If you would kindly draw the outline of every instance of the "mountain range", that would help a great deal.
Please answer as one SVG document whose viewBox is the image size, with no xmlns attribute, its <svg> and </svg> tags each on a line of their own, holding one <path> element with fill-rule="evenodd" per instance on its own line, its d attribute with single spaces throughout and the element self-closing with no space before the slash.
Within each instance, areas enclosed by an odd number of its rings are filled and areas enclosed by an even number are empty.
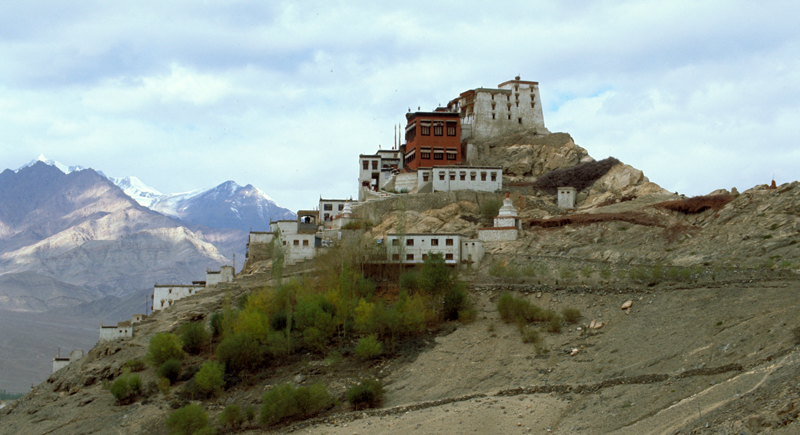
<svg viewBox="0 0 800 435">
<path fill-rule="evenodd" d="M 145 301 L 154 283 L 185 283 L 204 279 L 206 270 L 232 263 L 235 254 L 242 262 L 249 230 L 265 230 L 273 220 L 294 218 L 294 213 L 278 205 L 258 188 L 229 181 L 214 187 L 180 194 L 164 194 L 148 186 L 135 177 L 114 178 L 89 168 L 65 165 L 40 157 L 16 170 L 7 169 L 0 174 L 0 314 L 13 311 L 15 318 L 25 314 L 45 316 L 50 326 L 58 319 L 80 318 L 85 321 L 108 324 L 129 318 L 133 313 L 145 311 Z M 13 338 L 23 333 L 12 326 L 18 322 L 0 322 L 0 361 L 18 353 L 19 349 L 12 344 L 27 341 L 38 365 L 48 365 L 53 350 L 46 340 L 39 343 Z M 62 347 L 79 347 L 98 336 L 95 329 L 78 328 L 74 341 L 64 340 Z M 13 367 L 5 367 L 0 376 L 0 387 L 10 390 L 17 387 Z M 43 322 L 29 322 L 29 329 Z M 26 330 L 27 337 L 37 336 Z M 44 377 L 48 372 L 38 368 Z M 19 367 L 32 364 L 29 360 Z"/>
</svg>

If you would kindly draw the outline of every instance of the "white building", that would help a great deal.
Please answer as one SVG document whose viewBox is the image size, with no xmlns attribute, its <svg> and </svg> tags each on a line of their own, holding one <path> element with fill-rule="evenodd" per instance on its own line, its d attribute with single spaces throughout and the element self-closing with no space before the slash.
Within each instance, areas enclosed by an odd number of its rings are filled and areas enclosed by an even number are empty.
<svg viewBox="0 0 800 435">
<path fill-rule="evenodd" d="M 117 326 L 105 326 L 101 325 L 99 337 L 99 341 L 110 341 L 120 339 L 131 338 L 133 335 L 133 326 L 127 321 L 123 322 L 119 322 Z"/>
<path fill-rule="evenodd" d="M 494 192 L 502 189 L 502 167 L 464 166 L 434 166 L 430 171 L 429 178 L 432 183 L 432 192 L 444 191 L 471 190 L 489 192 Z M 422 185 L 426 170 L 418 169 L 419 179 L 419 185 Z"/>
<path fill-rule="evenodd" d="M 442 254 L 446 264 L 455 265 L 461 263 L 479 263 L 483 256 L 483 249 L 482 244 L 479 240 L 469 239 L 458 233 L 413 233 L 402 235 L 388 233 L 383 243 L 386 248 L 386 257 L 388 262 L 398 262 L 406 264 L 423 263 L 429 254 Z"/>
<path fill-rule="evenodd" d="M 559 208 L 568 209 L 574 209 L 577 191 L 574 187 L 559 187 L 557 190 L 557 203 Z"/>
<path fill-rule="evenodd" d="M 53 359 L 53 373 L 70 364 L 70 363 L 78 360 L 84 356 L 84 350 L 73 350 L 68 357 L 62 357 L 58 356 Z"/>
<path fill-rule="evenodd" d="M 485 88 L 478 88 L 466 91 L 447 105 L 448 110 L 460 112 L 461 128 L 461 139 L 482 141 L 506 135 L 521 130 L 533 129 L 542 134 L 550 133 L 545 127 L 541 102 L 538 86 L 538 82 L 528 81 L 522 81 L 518 75 L 514 80 L 510 80 L 500 84 L 497 89 Z M 467 151 L 467 160 L 471 158 L 469 145 Z"/>
<path fill-rule="evenodd" d="M 311 218 L 318 215 L 317 211 L 298 211 L 298 221 L 289 221 L 285 220 L 273 222 L 270 225 L 271 232 L 280 238 L 284 254 L 284 260 L 287 265 L 292 265 L 304 260 L 313 258 L 316 254 L 317 240 L 317 228 L 316 221 L 304 221 L 305 218 Z"/>
<path fill-rule="evenodd" d="M 342 199 L 324 199 L 320 196 L 319 205 L 319 222 L 327 228 L 332 228 L 333 222 L 337 215 L 341 214 L 348 200 Z"/>
<path fill-rule="evenodd" d="M 234 276 L 234 270 L 233 266 L 221 266 L 219 271 L 206 271 L 206 278 L 205 287 L 216 285 L 220 283 L 227 282 L 233 282 Z"/>
<path fill-rule="evenodd" d="M 205 288 L 205 285 L 194 285 L 174 284 L 160 285 L 156 284 L 154 287 L 153 296 L 153 302 L 152 306 L 153 312 L 162 310 L 172 305 L 173 302 L 195 294 Z M 101 340 L 102 338 L 102 330 L 101 332 Z"/>
<path fill-rule="evenodd" d="M 359 155 L 359 201 L 365 201 L 366 197 L 365 190 L 377 192 L 387 184 L 399 171 L 402 166 L 402 160 L 400 150 L 379 150 L 375 155 Z"/>
</svg>

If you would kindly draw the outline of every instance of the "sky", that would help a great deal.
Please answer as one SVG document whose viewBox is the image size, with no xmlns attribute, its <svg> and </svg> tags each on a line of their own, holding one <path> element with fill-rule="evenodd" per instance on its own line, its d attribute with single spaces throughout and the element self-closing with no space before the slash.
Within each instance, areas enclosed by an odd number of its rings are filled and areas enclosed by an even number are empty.
<svg viewBox="0 0 800 435">
<path fill-rule="evenodd" d="M 375 2 L 371 1 L 70 1 L 4 0 L 0 5 L 0 168 L 15 169 L 43 154 L 64 164 L 95 168 L 114 178 L 133 175 L 165 194 L 213 186 L 229 180 L 258 187 L 283 206 L 293 210 L 315 207 L 320 196 L 331 198 L 357 197 L 358 155 L 394 145 L 394 125 L 404 122 L 408 108 L 431 110 L 469 89 L 495 86 L 516 76 L 538 82 L 548 130 L 568 133 L 597 160 L 611 156 L 639 169 L 663 188 L 693 196 L 736 186 L 740 191 L 775 180 L 779 184 L 799 179 L 800 151 L 800 3 L 792 1 L 522 1 L 518 2 L 438 1 Z"/>
</svg>

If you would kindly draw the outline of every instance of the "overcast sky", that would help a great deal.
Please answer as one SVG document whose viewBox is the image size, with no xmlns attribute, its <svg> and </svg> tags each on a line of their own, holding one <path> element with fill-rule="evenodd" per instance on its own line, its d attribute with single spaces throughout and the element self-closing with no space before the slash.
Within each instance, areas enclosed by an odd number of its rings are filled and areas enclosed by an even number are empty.
<svg viewBox="0 0 800 435">
<path fill-rule="evenodd" d="M 173 193 L 217 185 L 227 180 L 252 184 L 291 210 L 314 207 L 319 197 L 356 197 L 358 155 L 393 146 L 394 125 L 403 122 L 408 108 L 431 110 L 471 88 L 492 87 L 517 75 L 539 83 L 546 125 L 552 132 L 567 132 L 596 159 L 613 156 L 643 171 L 650 180 L 669 190 L 694 195 L 736 186 L 740 191 L 775 179 L 779 184 L 799 179 L 800 149 L 800 3 L 793 1 L 524 1 L 513 3 L 404 1 L 383 5 L 373 1 L 65 1 L 3 0 L 0 9 L 0 167 L 15 169 L 42 154 L 67 165 L 84 165 L 117 177 L 134 175 L 160 192 Z"/>
</svg>

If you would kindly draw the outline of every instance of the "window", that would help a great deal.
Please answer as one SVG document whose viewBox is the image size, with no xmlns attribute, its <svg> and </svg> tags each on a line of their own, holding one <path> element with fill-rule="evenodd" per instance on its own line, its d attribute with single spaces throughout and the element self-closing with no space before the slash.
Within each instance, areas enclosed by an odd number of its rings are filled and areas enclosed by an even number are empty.
<svg viewBox="0 0 800 435">
<path fill-rule="evenodd" d="M 372 161 L 372 168 L 373 170 L 377 170 L 378 168 L 378 161 Z"/>
<path fill-rule="evenodd" d="M 423 173 L 423 182 L 427 182 L 429 178 L 429 174 L 427 173 Z"/>
<path fill-rule="evenodd" d="M 535 108 L 535 102 L 533 99 L 531 102 L 531 108 Z"/>
<path fill-rule="evenodd" d="M 399 240 L 397 239 L 392 239 L 392 246 L 399 246 Z"/>
<path fill-rule="evenodd" d="M 406 260 L 409 261 L 413 261 L 414 259 L 414 254 L 407 254 L 406 256 Z"/>
<path fill-rule="evenodd" d="M 411 142 L 414 140 L 416 132 L 416 122 L 409 124 L 406 129 L 406 142 Z"/>
<path fill-rule="evenodd" d="M 421 148 L 420 150 L 421 158 L 424 159 L 430 159 L 431 157 L 431 152 L 430 148 Z"/>
<path fill-rule="evenodd" d="M 471 181 L 475 181 L 476 179 L 476 174 L 475 172 L 471 172 L 470 175 L 470 179 Z"/>
<path fill-rule="evenodd" d="M 414 246 L 414 239 L 407 239 L 406 242 L 406 246 Z"/>
<path fill-rule="evenodd" d="M 466 177 L 466 173 L 464 172 L 460 172 L 460 179 L 461 181 L 465 181 Z"/>
<path fill-rule="evenodd" d="M 495 118 L 496 120 L 496 115 L 493 111 L 492 116 L 493 121 Z"/>
<path fill-rule="evenodd" d="M 443 172 L 439 172 L 439 179 L 440 181 L 444 181 L 445 179 L 445 173 Z"/>
<path fill-rule="evenodd" d="M 494 172 L 492 172 L 491 175 L 491 181 L 495 182 L 497 178 L 497 174 Z"/>
<path fill-rule="evenodd" d="M 442 121 L 435 121 L 433 122 L 434 134 L 436 136 L 443 136 L 444 132 L 444 122 Z"/>
<path fill-rule="evenodd" d="M 457 150 L 452 149 L 448 149 L 447 152 L 447 160 L 451 160 L 453 161 L 457 160 L 457 154 L 458 156 Z"/>
<path fill-rule="evenodd" d="M 455 172 L 451 172 L 449 175 L 449 179 L 452 181 L 456 180 L 455 179 L 455 175 L 456 176 Z M 448 156 L 449 158 L 449 155 Z"/>
<path fill-rule="evenodd" d="M 481 172 L 481 181 L 486 181 L 487 176 L 486 172 Z"/>
<path fill-rule="evenodd" d="M 422 259 L 424 262 L 427 258 L 427 254 L 422 254 Z"/>
<path fill-rule="evenodd" d="M 453 260 L 454 258 L 452 253 L 447 253 L 449 254 L 445 254 L 445 260 Z"/>
<path fill-rule="evenodd" d="M 344 209 L 344 205 L 343 204 L 339 204 L 338 206 L 338 210 L 341 211 Z"/>
<path fill-rule="evenodd" d="M 421 135 L 427 136 L 431 135 L 430 134 L 431 121 L 426 121 L 424 120 L 420 122 L 421 128 Z"/>
<path fill-rule="evenodd" d="M 492 106 L 492 109 L 493 111 L 496 110 L 496 103 L 493 102 L 491 106 Z"/>
<path fill-rule="evenodd" d="M 399 261 L 399 259 L 400 261 L 399 254 L 393 254 L 392 256 L 392 260 L 395 261 Z"/>
<path fill-rule="evenodd" d="M 457 123 L 455 122 L 448 121 L 447 124 L 447 136 L 456 136 L 457 128 Z"/>
<path fill-rule="evenodd" d="M 309 241 L 307 240 L 303 240 L 303 246 L 309 246 Z"/>
<path fill-rule="evenodd" d="M 332 204 L 324 204 L 324 210 L 327 211 L 332 211 Z"/>
<path fill-rule="evenodd" d="M 444 154 L 443 150 L 439 149 L 435 149 L 433 155 L 434 153 L 434 160 L 443 160 L 444 158 Z"/>
<path fill-rule="evenodd" d="M 447 240 L 446 238 L 446 246 L 453 246 L 453 239 L 448 238 Z"/>
<path fill-rule="evenodd" d="M 286 241 L 284 241 L 282 242 L 284 246 L 286 245 Z"/>
<path fill-rule="evenodd" d="M 507 99 L 507 101 L 510 101 L 510 94 L 506 95 Z"/>
<path fill-rule="evenodd" d="M 362 161 L 363 165 L 363 169 L 365 170 L 368 170 L 369 168 L 369 161 L 365 160 Z"/>
<path fill-rule="evenodd" d="M 507 109 L 510 113 L 511 110 L 511 106 L 510 103 L 508 104 L 507 105 Z"/>
<path fill-rule="evenodd" d="M 439 240 L 435 238 L 432 238 L 430 244 L 431 242 L 431 246 L 438 246 L 439 244 Z"/>
<path fill-rule="evenodd" d="M 522 118 L 518 118 L 518 123 L 521 124 L 522 124 Z"/>
<path fill-rule="evenodd" d="M 511 120 L 511 114 L 508 114 L 507 119 L 510 120 Z"/>
<path fill-rule="evenodd" d="M 519 102 L 518 101 L 515 103 L 517 108 L 518 106 L 519 108 Z"/>
</svg>

